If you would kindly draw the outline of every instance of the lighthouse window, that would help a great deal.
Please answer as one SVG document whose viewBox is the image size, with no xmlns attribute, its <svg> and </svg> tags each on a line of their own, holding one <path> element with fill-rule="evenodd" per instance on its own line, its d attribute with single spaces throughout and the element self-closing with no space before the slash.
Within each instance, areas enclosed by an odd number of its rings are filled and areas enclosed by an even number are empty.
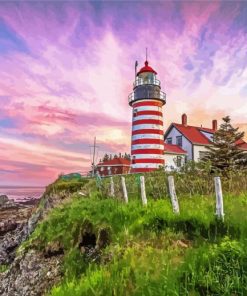
<svg viewBox="0 0 247 296">
<path fill-rule="evenodd" d="M 181 147 L 182 147 L 182 136 L 177 136 L 176 139 L 176 144 Z"/>
<path fill-rule="evenodd" d="M 134 117 L 137 116 L 137 109 L 134 109 L 133 115 Z"/>
</svg>

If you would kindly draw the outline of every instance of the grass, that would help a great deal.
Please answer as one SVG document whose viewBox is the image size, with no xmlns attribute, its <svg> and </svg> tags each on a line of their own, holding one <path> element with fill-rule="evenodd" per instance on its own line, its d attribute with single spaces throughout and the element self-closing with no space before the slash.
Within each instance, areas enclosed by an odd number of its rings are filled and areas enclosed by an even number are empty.
<svg viewBox="0 0 247 296">
<path fill-rule="evenodd" d="M 109 178 L 104 179 L 99 183 L 92 179 L 74 180 L 58 180 L 47 188 L 47 194 L 73 193 L 71 200 L 52 210 L 46 218 L 38 226 L 27 242 L 21 245 L 22 249 L 35 248 L 44 252 L 48 249 L 57 245 L 63 249 L 64 255 L 64 261 L 63 266 L 64 276 L 61 282 L 49 292 L 49 296 L 114 295 L 165 295 L 169 296 L 176 295 L 247 295 L 247 177 L 246 172 L 240 172 L 228 179 L 222 178 L 224 201 L 225 218 L 224 223 L 216 219 L 215 212 L 215 200 L 213 184 L 213 176 L 201 171 L 196 173 L 192 170 L 185 173 L 174 173 L 175 182 L 180 208 L 180 215 L 173 214 L 167 188 L 167 174 L 158 171 L 145 175 L 148 203 L 146 207 L 142 207 L 139 189 L 139 175 L 130 175 L 126 177 L 126 181 L 129 198 L 128 205 L 123 202 L 120 177 L 114 177 L 115 189 L 116 194 L 115 198 L 109 198 Z M 86 236 L 96 247 L 92 253 L 86 251 L 83 244 Z M 85 196 L 79 195 L 78 191 L 84 192 Z"/>
<path fill-rule="evenodd" d="M 71 202 L 53 210 L 48 217 L 38 226 L 28 242 L 23 247 L 43 250 L 53 243 L 59 242 L 64 250 L 64 272 L 65 276 L 61 284 L 51 291 L 51 296 L 72 295 L 235 295 L 245 295 L 247 265 L 243 262 L 247 260 L 245 239 L 247 228 L 246 204 L 247 196 L 243 194 L 238 196 L 228 195 L 224 196 L 225 206 L 225 223 L 216 220 L 214 206 L 215 198 L 211 196 L 204 196 L 180 197 L 180 215 L 174 215 L 169 199 L 149 200 L 147 207 L 143 207 L 140 200 L 135 199 L 126 204 L 116 199 L 88 198 L 75 197 Z M 80 251 L 79 245 L 85 232 L 94 233 L 97 242 L 103 228 L 109 233 L 110 242 L 106 248 L 100 251 L 100 260 L 96 263 L 87 259 Z M 230 265 L 232 269 L 225 269 Z"/>
</svg>

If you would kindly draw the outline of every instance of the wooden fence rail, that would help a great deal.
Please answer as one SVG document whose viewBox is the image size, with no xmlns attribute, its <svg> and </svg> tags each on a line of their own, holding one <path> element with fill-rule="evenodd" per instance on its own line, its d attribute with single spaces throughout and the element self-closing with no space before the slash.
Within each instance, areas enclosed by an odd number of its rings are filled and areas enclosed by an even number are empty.
<svg viewBox="0 0 247 296">
<path fill-rule="evenodd" d="M 217 218 L 223 221 L 224 221 L 224 216 L 223 195 L 222 190 L 221 181 L 220 177 L 214 177 L 214 184 L 216 200 L 216 213 Z M 180 213 L 180 209 L 178 199 L 176 192 L 174 178 L 173 176 L 168 176 L 168 191 L 170 196 L 172 208 L 175 214 L 179 214 Z M 137 183 L 138 183 L 138 187 L 140 188 L 142 204 L 143 206 L 147 206 L 148 201 L 147 198 L 145 184 L 145 178 L 144 176 L 140 176 Z M 128 193 L 126 185 L 126 180 L 124 176 L 120 176 L 121 184 L 120 188 L 117 189 L 121 191 L 122 191 L 123 196 L 125 203 L 128 203 L 129 199 L 128 197 Z M 115 186 L 113 177 L 111 175 L 110 180 L 110 190 L 109 195 L 112 197 L 116 196 L 115 195 Z"/>
<path fill-rule="evenodd" d="M 121 176 L 121 180 L 123 192 L 124 199 L 127 204 L 128 202 L 128 195 L 125 181 L 125 177 Z"/>
<path fill-rule="evenodd" d="M 176 193 L 174 181 L 174 177 L 173 176 L 169 176 L 168 179 L 168 183 L 170 196 L 173 209 L 173 212 L 178 214 L 180 212 L 179 207 L 178 199 Z"/>
<path fill-rule="evenodd" d="M 216 214 L 217 218 L 223 221 L 224 221 L 224 214 L 223 201 L 223 197 L 222 190 L 221 181 L 220 177 L 214 177 L 215 188 L 216 200 Z"/>
</svg>

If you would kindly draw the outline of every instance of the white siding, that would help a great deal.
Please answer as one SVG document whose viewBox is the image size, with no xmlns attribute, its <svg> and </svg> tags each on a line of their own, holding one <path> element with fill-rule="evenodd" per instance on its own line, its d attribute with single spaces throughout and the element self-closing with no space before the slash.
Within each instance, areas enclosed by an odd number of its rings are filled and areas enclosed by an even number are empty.
<svg viewBox="0 0 247 296">
<path fill-rule="evenodd" d="M 201 151 L 204 152 L 208 152 L 208 151 L 205 146 L 195 145 L 193 146 L 194 150 L 193 148 L 194 152 L 194 161 L 198 161 L 200 160 L 199 155 L 200 150 Z"/>
<path fill-rule="evenodd" d="M 183 166 L 185 162 L 185 155 L 176 154 L 172 154 L 168 153 L 170 154 L 164 154 L 165 162 L 165 170 L 171 171 L 172 170 L 179 169 L 176 165 L 176 160 L 177 156 L 181 156 L 182 157 L 181 166 Z"/>
<path fill-rule="evenodd" d="M 182 135 L 182 149 L 183 149 L 187 152 L 188 160 L 192 160 L 192 145 L 190 141 L 185 138 L 174 126 L 170 131 L 166 138 L 172 138 L 172 144 L 175 144 L 176 146 L 176 137 Z M 166 143 L 166 140 L 165 141 Z"/>
</svg>

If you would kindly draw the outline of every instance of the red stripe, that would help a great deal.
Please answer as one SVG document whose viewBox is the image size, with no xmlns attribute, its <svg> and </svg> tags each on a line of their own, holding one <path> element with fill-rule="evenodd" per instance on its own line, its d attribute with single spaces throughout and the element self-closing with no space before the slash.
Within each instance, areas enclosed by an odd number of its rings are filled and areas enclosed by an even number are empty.
<svg viewBox="0 0 247 296">
<path fill-rule="evenodd" d="M 141 130 L 132 131 L 132 135 L 143 134 L 158 134 L 162 135 L 164 134 L 163 130 L 153 129 L 139 129 Z"/>
<path fill-rule="evenodd" d="M 162 103 L 158 101 L 145 101 L 143 102 L 138 102 L 134 104 L 133 103 L 133 107 L 146 106 L 156 106 L 161 107 L 162 105 Z"/>
<path fill-rule="evenodd" d="M 161 116 L 163 116 L 162 112 L 156 111 L 151 111 L 145 110 L 147 111 L 140 111 L 136 112 L 136 116 L 143 115 L 155 115 L 163 117 Z"/>
<path fill-rule="evenodd" d="M 157 139 L 153 139 L 151 138 L 149 139 L 142 139 L 132 140 L 132 145 L 139 144 L 164 144 L 164 140 Z"/>
<path fill-rule="evenodd" d="M 132 150 L 131 152 L 132 156 L 134 154 L 164 154 L 164 149 L 135 149 L 137 150 Z"/>
<path fill-rule="evenodd" d="M 164 163 L 164 159 L 152 159 L 147 158 L 143 159 L 135 159 L 135 163 L 159 163 L 163 164 Z"/>
<path fill-rule="evenodd" d="M 156 168 L 132 168 L 131 171 L 131 173 L 141 173 L 150 172 L 156 170 Z"/>
<path fill-rule="evenodd" d="M 152 119 L 143 119 L 139 120 L 133 121 L 133 125 L 146 124 L 156 124 L 164 126 L 163 125 L 163 121 Z"/>
</svg>

